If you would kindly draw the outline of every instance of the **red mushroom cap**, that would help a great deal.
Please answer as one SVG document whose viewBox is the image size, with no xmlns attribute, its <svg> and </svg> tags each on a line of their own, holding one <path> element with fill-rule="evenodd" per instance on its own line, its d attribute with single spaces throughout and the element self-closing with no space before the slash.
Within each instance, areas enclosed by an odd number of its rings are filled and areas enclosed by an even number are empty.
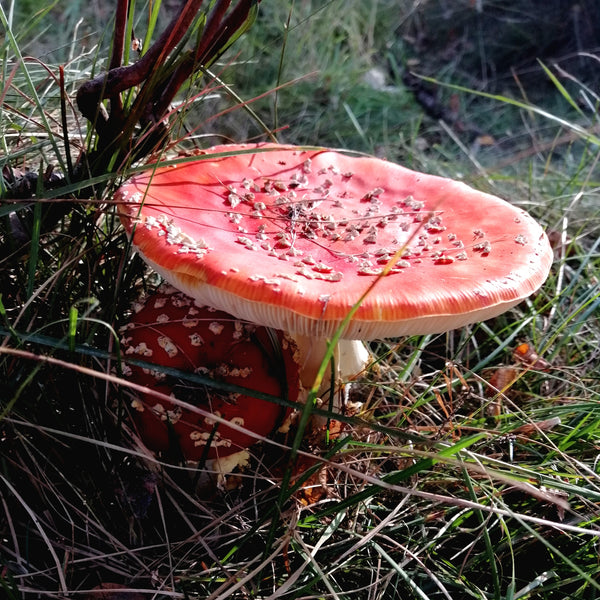
<svg viewBox="0 0 600 600">
<path fill-rule="evenodd" d="M 157 370 L 125 365 L 126 375 L 131 381 L 201 408 L 262 436 L 268 436 L 287 413 L 280 405 L 244 394 L 228 393 L 177 379 L 160 370 L 160 366 L 207 375 L 213 379 L 274 396 L 286 394 L 289 401 L 296 401 L 298 396 L 298 366 L 295 359 L 295 346 L 281 331 L 275 333 L 279 342 L 275 342 L 266 328 L 244 323 L 225 313 L 211 308 L 197 306 L 192 298 L 165 286 L 157 293 L 150 295 L 143 304 L 137 304 L 135 313 L 122 330 L 122 350 L 125 356 L 157 365 Z M 176 441 L 183 457 L 188 460 L 229 456 L 256 443 L 255 437 L 226 426 L 175 403 L 160 402 L 150 394 L 135 394 L 132 404 L 132 412 L 141 440 L 152 450 L 165 451 Z M 211 447 L 207 454 L 206 445 L 210 437 Z"/>
<path fill-rule="evenodd" d="M 350 156 L 333 151 L 264 144 L 214 147 L 196 160 L 137 175 L 121 186 L 115 197 L 123 222 L 146 261 L 175 286 L 200 301 L 251 321 L 303 335 L 329 337 L 336 331 L 350 310 L 376 282 L 343 332 L 344 337 L 360 339 L 441 332 L 498 315 L 533 293 L 547 278 L 553 254 L 542 228 L 525 212 L 500 199 L 452 180 L 415 172 L 376 158 Z"/>
</svg>

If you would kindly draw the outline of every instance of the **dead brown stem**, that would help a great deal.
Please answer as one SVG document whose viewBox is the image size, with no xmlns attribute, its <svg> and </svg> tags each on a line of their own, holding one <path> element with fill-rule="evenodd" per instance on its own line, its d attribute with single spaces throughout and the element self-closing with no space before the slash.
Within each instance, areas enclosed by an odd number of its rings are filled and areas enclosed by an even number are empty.
<svg viewBox="0 0 600 600">
<path fill-rule="evenodd" d="M 204 0 L 185 0 L 176 15 L 157 40 L 135 64 L 123 66 L 122 62 L 128 5 L 127 0 L 119 0 L 116 18 L 112 53 L 108 71 L 81 85 L 77 93 L 77 105 L 83 116 L 93 124 L 98 137 L 96 150 L 86 158 L 92 175 L 103 174 L 109 166 L 111 158 L 117 153 L 116 169 L 126 156 L 141 158 L 166 141 L 168 134 L 167 126 L 163 121 L 173 99 L 183 84 L 196 72 L 209 64 L 225 50 L 247 23 L 253 8 L 261 0 L 240 0 L 230 11 L 232 0 L 218 0 L 213 7 L 195 48 L 183 52 L 169 64 L 167 59 L 184 38 L 202 6 Z M 136 86 L 140 86 L 137 96 L 128 111 L 123 110 L 121 93 Z M 145 143 L 139 147 L 133 138 L 138 123 L 141 127 Z M 103 105 L 104 99 L 110 99 L 110 112 Z"/>
</svg>

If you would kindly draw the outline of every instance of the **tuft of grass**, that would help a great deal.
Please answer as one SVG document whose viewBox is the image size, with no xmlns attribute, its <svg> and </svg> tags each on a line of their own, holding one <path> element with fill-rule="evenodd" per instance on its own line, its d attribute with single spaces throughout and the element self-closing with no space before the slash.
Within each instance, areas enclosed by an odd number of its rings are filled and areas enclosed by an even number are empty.
<svg viewBox="0 0 600 600">
<path fill-rule="evenodd" d="M 502 317 L 449 334 L 372 342 L 373 364 L 360 380 L 346 389 L 349 405 L 361 408 L 338 414 L 315 405 L 312 413 L 331 418 L 329 431 L 307 427 L 307 436 L 277 437 L 253 447 L 251 465 L 219 486 L 196 487 L 214 475 L 148 452 L 127 419 L 126 386 L 118 371 L 118 331 L 136 295 L 160 283 L 132 251 L 110 204 L 110 190 L 137 165 L 82 181 L 68 182 L 68 162 L 94 146 L 71 100 L 79 84 L 99 71 L 104 50 L 75 53 L 64 66 L 64 87 L 57 66 L 26 58 L 28 26 L 2 11 L 0 122 L 2 185 L 0 212 L 0 587 L 8 598 L 95 596 L 99 585 L 125 586 L 129 594 L 162 598 L 369 598 L 586 599 L 600 596 L 597 562 L 600 486 L 597 455 L 600 423 L 600 272 L 597 151 L 596 95 L 587 83 L 546 66 L 545 82 L 554 92 L 534 105 L 528 89 L 506 93 L 461 79 L 461 68 L 438 54 L 436 75 L 411 88 L 402 78 L 414 47 L 406 37 L 419 23 L 443 22 L 444 14 L 419 11 L 409 2 L 289 2 L 263 0 L 255 28 L 211 68 L 213 76 L 183 88 L 169 128 L 175 142 L 166 155 L 224 138 L 251 138 L 273 132 L 285 141 L 331 144 L 402 159 L 407 165 L 449 175 L 511 199 L 544 222 L 557 256 L 550 278 L 541 291 Z M 374 88 L 362 76 L 384 64 L 387 88 Z M 420 102 L 433 98 L 443 110 L 435 118 Z M 451 94 L 460 118 L 448 119 Z M 514 349 L 526 343 L 526 356 Z"/>
</svg>

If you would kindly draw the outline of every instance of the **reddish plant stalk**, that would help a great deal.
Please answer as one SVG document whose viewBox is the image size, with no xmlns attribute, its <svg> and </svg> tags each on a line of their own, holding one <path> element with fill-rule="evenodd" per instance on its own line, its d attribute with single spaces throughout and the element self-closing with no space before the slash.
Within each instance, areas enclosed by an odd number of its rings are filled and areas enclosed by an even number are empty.
<svg viewBox="0 0 600 600">
<path fill-rule="evenodd" d="M 89 164 L 88 170 L 93 176 L 118 168 L 126 157 L 141 158 L 168 140 L 168 130 L 163 121 L 169 110 L 169 105 L 183 84 L 196 72 L 212 63 L 229 45 L 248 22 L 252 10 L 261 0 L 241 0 L 231 9 L 231 0 L 218 0 L 212 9 L 196 47 L 181 53 L 171 64 L 167 64 L 167 59 L 185 37 L 203 4 L 203 0 L 186 0 L 159 38 L 137 62 L 123 67 L 122 62 L 128 7 L 127 0 L 120 0 L 117 9 L 113 48 L 108 71 L 81 85 L 77 93 L 77 104 L 83 116 L 93 124 L 98 137 L 95 151 L 84 157 Z M 120 93 L 137 86 L 142 86 L 129 110 L 124 110 Z M 144 143 L 139 145 L 135 133 L 137 124 L 141 125 Z M 102 104 L 105 99 L 110 99 L 110 112 Z M 117 160 L 110 166 L 116 152 Z"/>
</svg>

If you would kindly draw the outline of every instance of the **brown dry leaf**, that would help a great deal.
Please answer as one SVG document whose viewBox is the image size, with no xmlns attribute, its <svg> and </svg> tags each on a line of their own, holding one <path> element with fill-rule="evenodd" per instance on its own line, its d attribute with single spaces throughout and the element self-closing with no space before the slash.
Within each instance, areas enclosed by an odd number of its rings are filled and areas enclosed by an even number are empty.
<svg viewBox="0 0 600 600">
<path fill-rule="evenodd" d="M 478 136 L 477 136 L 476 140 L 475 140 L 479 147 L 480 146 L 492 146 L 496 144 L 496 140 L 491 135 L 487 134 L 483 134 Z"/>
<path fill-rule="evenodd" d="M 303 506 L 310 506 L 321 500 L 328 495 L 327 478 L 327 471 L 326 467 L 323 467 L 310 476 L 296 496 L 298 500 Z M 323 480 L 325 481 L 325 485 L 323 485 Z"/>
<path fill-rule="evenodd" d="M 519 373 L 518 369 L 513 366 L 503 366 L 494 370 L 488 380 L 489 385 L 486 389 L 486 396 L 493 398 L 487 407 L 487 414 L 491 417 L 498 417 L 502 410 L 502 396 L 508 392 L 513 383 L 517 380 Z"/>
<path fill-rule="evenodd" d="M 546 431 L 551 429 L 560 424 L 562 420 L 558 417 L 554 417 L 549 419 L 544 420 L 525 424 L 518 427 L 511 432 L 512 435 L 517 434 L 526 436 L 530 436 L 535 433 L 542 431 Z"/>
<path fill-rule="evenodd" d="M 516 347 L 512 355 L 516 360 L 535 370 L 543 371 L 547 371 L 553 366 L 548 361 L 539 356 L 534 348 L 529 343 L 525 342 Z"/>
</svg>

